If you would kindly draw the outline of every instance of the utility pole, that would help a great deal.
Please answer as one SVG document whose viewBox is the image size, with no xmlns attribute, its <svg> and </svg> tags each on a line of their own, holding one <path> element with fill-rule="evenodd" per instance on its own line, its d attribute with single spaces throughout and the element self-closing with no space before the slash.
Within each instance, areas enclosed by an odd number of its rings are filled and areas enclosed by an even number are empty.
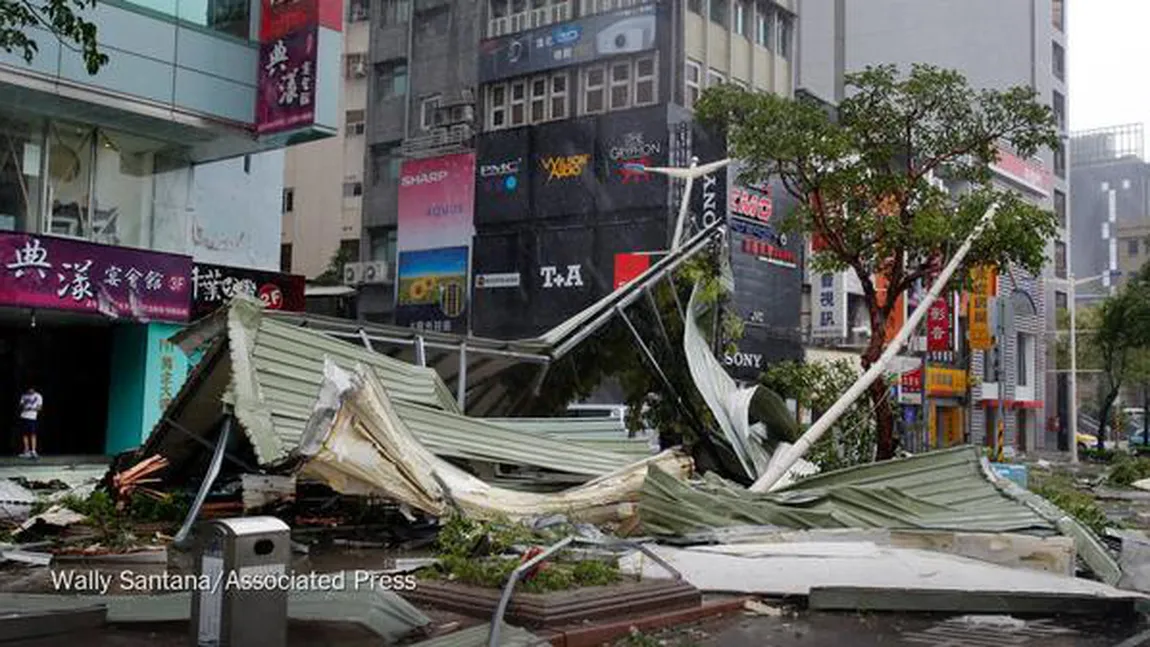
<svg viewBox="0 0 1150 647">
<path fill-rule="evenodd" d="M 998 390 L 997 407 L 998 413 L 995 431 L 995 444 L 994 461 L 999 462 L 1003 461 L 1005 438 L 1005 397 L 1006 393 L 1004 375 L 1002 364 L 1004 356 L 1006 329 L 1005 323 L 1006 315 L 1005 300 L 1000 291 L 996 298 L 998 302 L 998 320 L 994 359 L 994 368 Z"/>
</svg>

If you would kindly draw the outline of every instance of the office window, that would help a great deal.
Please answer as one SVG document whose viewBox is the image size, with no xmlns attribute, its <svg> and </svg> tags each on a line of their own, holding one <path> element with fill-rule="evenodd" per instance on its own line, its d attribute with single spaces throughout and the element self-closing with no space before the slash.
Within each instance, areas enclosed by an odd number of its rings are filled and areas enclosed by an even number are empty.
<svg viewBox="0 0 1150 647">
<path fill-rule="evenodd" d="M 411 13 L 411 0 L 383 0 L 380 14 L 381 22 L 381 26 L 392 26 L 402 24 L 409 21 Z"/>
<path fill-rule="evenodd" d="M 343 198 L 349 198 L 360 197 L 363 193 L 363 189 L 362 182 L 358 181 L 345 181 L 343 184 Z"/>
<path fill-rule="evenodd" d="M 1133 257 L 1137 257 L 1139 254 L 1139 239 L 1129 239 L 1127 242 L 1127 252 L 1129 256 Z"/>
<path fill-rule="evenodd" d="M 1022 333 L 1018 333 L 1016 343 L 1016 354 L 1017 364 L 1016 368 L 1017 386 L 1029 386 L 1031 383 L 1031 361 L 1033 357 L 1033 336 Z"/>
<path fill-rule="evenodd" d="M 348 22 L 366 22 L 369 18 L 369 5 L 367 0 L 348 0 Z"/>
<path fill-rule="evenodd" d="M 420 122 L 422 130 L 430 130 L 434 125 L 434 120 L 436 109 L 440 106 L 441 96 L 437 94 L 422 98 L 420 104 Z"/>
<path fill-rule="evenodd" d="M 572 17 L 572 0 L 489 0 L 488 13 L 487 37 L 496 37 L 567 20 Z M 596 3 L 585 3 L 584 6 L 594 8 Z"/>
<path fill-rule="evenodd" d="M 1052 0 L 1052 24 L 1058 31 L 1065 31 L 1065 11 L 1064 0 Z"/>
<path fill-rule="evenodd" d="M 1059 43 L 1055 42 L 1052 45 L 1052 70 L 1056 78 L 1065 81 L 1065 49 Z"/>
<path fill-rule="evenodd" d="M 569 92 L 568 73 L 562 72 L 557 74 L 541 75 L 487 87 L 487 129 L 492 130 L 529 124 L 534 124 L 566 118 L 569 113 Z"/>
<path fill-rule="evenodd" d="M 1064 149 L 1061 148 L 1054 151 L 1053 157 L 1054 159 L 1054 172 L 1057 177 L 1065 179 L 1066 175 L 1066 158 Z"/>
<path fill-rule="evenodd" d="M 726 82 L 725 74 L 713 69 L 708 70 L 707 87 L 715 87 Z"/>
<path fill-rule="evenodd" d="M 428 38 L 433 38 L 446 36 L 450 32 L 451 17 L 450 13 L 451 5 L 444 5 L 431 9 L 420 11 L 417 15 L 417 26 L 421 37 Z"/>
<path fill-rule="evenodd" d="M 345 135 L 350 136 L 354 136 L 363 135 L 365 131 L 365 110 L 349 110 L 345 112 Z"/>
<path fill-rule="evenodd" d="M 282 193 L 281 206 L 283 213 L 292 213 L 294 209 L 294 188 L 288 187 L 283 189 Z"/>
<path fill-rule="evenodd" d="M 367 54 L 362 52 L 350 53 L 345 55 L 345 78 L 353 80 L 366 78 L 368 74 L 368 63 Z"/>
<path fill-rule="evenodd" d="M 1053 91 L 1052 108 L 1058 130 L 1062 132 L 1066 130 L 1066 112 L 1065 97 L 1059 91 Z"/>
<path fill-rule="evenodd" d="M 1068 227 L 1066 205 L 1066 196 L 1062 191 L 1055 190 L 1053 196 L 1053 202 L 1054 212 L 1061 227 L 1064 228 Z"/>
<path fill-rule="evenodd" d="M 730 0 L 710 0 L 710 20 L 726 28 L 730 26 L 729 18 L 730 8 Z"/>
<path fill-rule="evenodd" d="M 606 107 L 606 68 L 600 64 L 582 69 L 583 76 L 582 85 L 583 91 L 582 114 L 595 114 L 603 112 Z"/>
<path fill-rule="evenodd" d="M 1068 310 L 1068 295 L 1066 292 L 1056 291 L 1055 294 L 1055 305 L 1057 310 Z"/>
<path fill-rule="evenodd" d="M 703 15 L 703 0 L 688 0 L 687 4 L 689 11 L 690 11 L 699 15 Z"/>
<path fill-rule="evenodd" d="M 631 73 L 632 64 L 628 61 L 623 61 L 610 64 L 610 110 L 621 110 L 629 108 L 632 82 Z"/>
<path fill-rule="evenodd" d="M 685 67 L 684 81 L 685 85 L 684 92 L 684 103 L 687 108 L 692 108 L 698 100 L 701 93 L 702 67 L 700 63 L 694 61 L 688 60 Z"/>
<path fill-rule="evenodd" d="M 769 50 L 773 48 L 774 39 L 773 35 L 775 27 L 775 16 L 776 14 L 774 6 L 769 2 L 761 1 L 757 3 L 756 19 L 755 40 L 757 44 Z"/>
<path fill-rule="evenodd" d="M 656 85 L 657 73 L 656 61 L 654 54 L 637 58 L 635 62 L 635 95 L 634 105 L 639 106 L 651 105 L 657 102 L 657 89 Z"/>
<path fill-rule="evenodd" d="M 784 58 L 791 58 L 792 52 L 794 21 L 793 16 L 781 12 L 777 14 L 778 30 L 778 46 L 777 53 Z"/>
<path fill-rule="evenodd" d="M 749 38 L 750 36 L 750 23 L 751 9 L 748 0 L 736 0 L 735 9 L 735 23 L 734 28 L 736 33 Z"/>
<path fill-rule="evenodd" d="M 1065 242 L 1060 241 L 1056 241 L 1054 254 L 1055 272 L 1056 277 L 1061 278 L 1066 278 L 1067 274 L 1067 250 Z"/>
<path fill-rule="evenodd" d="M 407 92 L 408 79 L 407 74 L 407 64 L 401 60 L 395 61 L 387 61 L 376 64 L 376 94 L 378 98 L 384 99 L 405 96 Z"/>
</svg>

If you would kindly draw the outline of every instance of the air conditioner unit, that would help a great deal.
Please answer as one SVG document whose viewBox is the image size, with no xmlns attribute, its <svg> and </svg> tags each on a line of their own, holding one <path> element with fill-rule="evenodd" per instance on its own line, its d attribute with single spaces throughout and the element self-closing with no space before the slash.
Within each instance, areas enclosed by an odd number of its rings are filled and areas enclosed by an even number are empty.
<svg viewBox="0 0 1150 647">
<path fill-rule="evenodd" d="M 362 283 L 363 265 L 362 263 L 345 263 L 343 270 L 343 283 L 346 285 L 357 285 Z"/>
<path fill-rule="evenodd" d="M 366 62 L 362 59 L 358 59 L 360 60 L 356 60 L 353 66 L 353 73 L 356 78 L 362 78 L 366 77 L 368 72 Z"/>
<path fill-rule="evenodd" d="M 387 261 L 372 261 L 359 264 L 362 266 L 361 282 L 365 284 L 374 284 L 390 282 L 389 267 Z"/>
</svg>

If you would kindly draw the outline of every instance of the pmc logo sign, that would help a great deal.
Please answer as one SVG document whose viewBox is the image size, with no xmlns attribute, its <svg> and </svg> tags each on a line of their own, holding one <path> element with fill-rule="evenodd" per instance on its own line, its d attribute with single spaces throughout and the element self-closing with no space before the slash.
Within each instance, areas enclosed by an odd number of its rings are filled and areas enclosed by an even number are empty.
<svg viewBox="0 0 1150 647">
<path fill-rule="evenodd" d="M 590 154 L 577 154 L 579 155 L 561 156 L 543 158 L 540 162 L 542 167 L 548 174 L 548 181 L 566 179 L 581 176 L 590 159 Z"/>
</svg>

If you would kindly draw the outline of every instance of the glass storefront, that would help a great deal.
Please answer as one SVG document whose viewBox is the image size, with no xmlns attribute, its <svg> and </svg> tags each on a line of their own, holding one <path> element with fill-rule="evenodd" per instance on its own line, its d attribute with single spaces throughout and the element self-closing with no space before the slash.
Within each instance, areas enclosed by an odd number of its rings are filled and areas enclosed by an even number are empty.
<svg viewBox="0 0 1150 647">
<path fill-rule="evenodd" d="M 157 178 L 165 173 L 169 175 L 183 157 L 180 146 L 119 131 L 61 121 L 20 118 L 0 112 L 0 230 L 27 231 L 75 238 L 103 244 L 142 248 L 154 248 L 156 213 L 164 209 L 162 197 L 157 195 Z"/>
</svg>

